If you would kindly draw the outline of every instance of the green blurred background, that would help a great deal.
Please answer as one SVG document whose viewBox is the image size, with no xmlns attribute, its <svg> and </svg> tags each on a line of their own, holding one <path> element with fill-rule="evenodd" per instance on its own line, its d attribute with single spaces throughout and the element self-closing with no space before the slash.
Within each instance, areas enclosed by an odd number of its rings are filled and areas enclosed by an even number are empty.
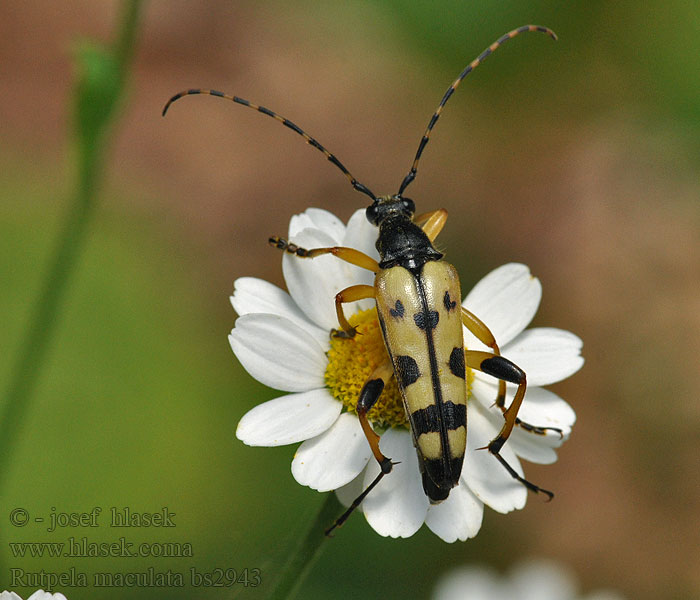
<svg viewBox="0 0 700 600">
<path fill-rule="evenodd" d="M 635 599 L 700 597 L 700 404 L 697 399 L 700 334 L 700 8 L 693 2 L 563 2 L 485 1 L 199 2 L 146 3 L 127 93 L 113 129 L 99 204 L 71 279 L 43 367 L 0 489 L 0 590 L 10 586 L 10 567 L 30 572 L 177 571 L 260 568 L 263 582 L 259 588 L 55 588 L 70 598 L 264 597 L 276 570 L 324 498 L 295 483 L 289 470 L 294 448 L 247 448 L 235 439 L 236 422 L 251 406 L 280 394 L 256 384 L 238 365 L 225 339 L 236 318 L 227 300 L 236 277 L 255 275 L 282 284 L 279 254 L 266 247 L 267 235 L 286 233 L 289 217 L 311 206 L 325 207 L 345 219 L 366 202 L 334 168 L 287 130 L 254 112 L 210 98 L 184 99 L 162 120 L 159 110 L 172 94 L 187 87 L 215 87 L 282 112 L 314 135 L 377 193 L 393 192 L 408 169 L 423 131 L 446 87 L 469 61 L 502 33 L 529 22 L 550 26 L 560 35 L 558 44 L 533 33 L 509 43 L 464 82 L 437 126 L 410 194 L 421 211 L 446 207 L 451 216 L 439 242 L 460 270 L 465 290 L 504 261 L 526 262 L 543 283 L 544 297 L 534 325 L 566 328 L 582 336 L 587 363 L 580 373 L 553 388 L 575 408 L 579 421 L 555 466 L 526 465 L 527 476 L 558 494 L 551 504 L 532 497 L 524 510 L 502 517 L 487 508 L 481 534 L 466 543 L 445 544 L 425 528 L 408 540 L 382 539 L 357 515 L 331 541 L 303 587 L 301 597 L 426 598 L 438 577 L 456 565 L 480 561 L 502 570 L 526 556 L 556 557 L 577 573 L 584 590 L 610 586 Z M 117 1 L 1 3 L 0 70 L 0 331 L 3 337 L 0 382 L 4 391 L 70 201 L 76 169 L 71 130 L 72 50 L 79 39 L 111 40 L 120 10 Z M 192 544 L 193 558 L 16 558 L 9 553 L 9 542 L 64 541 L 70 537 L 112 542 L 122 536 L 135 543 L 169 541 Z M 8 515 L 16 506 L 48 519 L 51 512 L 87 512 L 95 507 L 176 513 L 174 529 L 66 528 L 51 533 L 37 523 L 12 528 Z M 26 598 L 35 588 L 13 588 Z"/>
</svg>

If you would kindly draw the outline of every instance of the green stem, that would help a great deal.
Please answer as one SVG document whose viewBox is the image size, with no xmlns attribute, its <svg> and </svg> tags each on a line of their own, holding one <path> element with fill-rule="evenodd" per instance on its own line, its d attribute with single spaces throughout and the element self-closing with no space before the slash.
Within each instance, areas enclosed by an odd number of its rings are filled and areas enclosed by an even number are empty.
<svg viewBox="0 0 700 600">
<path fill-rule="evenodd" d="M 330 540 L 324 532 L 345 508 L 338 501 L 335 492 L 329 492 L 315 519 L 311 524 L 305 537 L 299 539 L 298 544 L 289 550 L 289 557 L 287 563 L 281 568 L 273 589 L 267 596 L 267 600 L 292 600 L 298 592 L 302 584 L 308 575 L 322 551 Z"/>
<path fill-rule="evenodd" d="M 137 28 L 141 0 L 129 0 L 126 4 L 118 38 L 112 52 L 116 67 L 116 80 L 113 94 L 105 94 L 103 117 L 89 132 L 78 130 L 78 178 L 74 200 L 60 234 L 39 294 L 33 307 L 30 321 L 17 355 L 0 416 L 0 490 L 8 471 L 8 467 L 29 406 L 29 401 L 36 385 L 58 323 L 66 289 L 84 244 L 88 227 L 95 210 L 99 177 L 101 173 L 105 147 L 104 134 L 110 122 L 111 109 L 122 95 Z M 80 95 L 80 86 L 75 94 Z"/>
</svg>

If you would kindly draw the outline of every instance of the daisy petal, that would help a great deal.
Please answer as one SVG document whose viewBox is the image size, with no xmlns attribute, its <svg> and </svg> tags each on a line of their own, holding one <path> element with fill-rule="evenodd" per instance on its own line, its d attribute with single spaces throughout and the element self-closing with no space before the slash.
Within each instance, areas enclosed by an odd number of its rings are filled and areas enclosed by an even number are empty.
<svg viewBox="0 0 700 600">
<path fill-rule="evenodd" d="M 378 261 L 380 260 L 379 254 L 376 248 L 376 243 L 378 236 L 378 228 L 367 221 L 365 209 L 360 209 L 354 213 L 348 222 L 346 231 L 342 241 L 342 245 L 357 249 Z"/>
<path fill-rule="evenodd" d="M 583 366 L 584 360 L 580 353 L 582 346 L 582 340 L 575 335 L 567 331 L 555 328 L 534 328 L 523 332 L 514 339 L 506 348 L 501 347 L 502 353 L 515 363 L 526 372 L 528 384 L 534 386 L 541 386 L 551 384 L 563 380 L 577 371 Z"/>
<path fill-rule="evenodd" d="M 312 323 L 299 308 L 288 293 L 275 285 L 264 280 L 252 277 L 243 277 L 236 280 L 234 284 L 234 293 L 230 298 L 233 308 L 240 317 L 247 314 L 268 313 L 284 317 L 308 332 L 326 349 L 329 344 L 329 338 L 328 331 L 322 329 Z"/>
<path fill-rule="evenodd" d="M 542 387 L 528 386 L 524 400 L 518 413 L 518 417 L 523 421 L 533 426 L 559 428 L 565 434 L 569 433 L 575 422 L 576 416 L 572 408 L 556 394 Z M 495 378 L 487 381 L 485 376 L 480 375 L 474 378 L 471 389 L 473 397 L 479 401 L 483 407 L 490 410 L 497 396 L 497 387 Z M 506 391 L 506 408 L 512 401 L 517 387 L 508 385 Z"/>
<path fill-rule="evenodd" d="M 484 567 L 471 566 L 461 568 L 451 572 L 440 580 L 432 597 L 438 600 L 498 600 L 502 598 L 507 598 L 497 577 L 491 569 Z"/>
<path fill-rule="evenodd" d="M 239 422 L 236 432 L 238 439 L 251 446 L 277 446 L 290 444 L 309 439 L 319 435 L 330 428 L 337 419 L 342 407 L 324 388 L 296 394 L 289 394 L 263 403 L 248 411 Z"/>
<path fill-rule="evenodd" d="M 31 595 L 27 600 L 67 600 L 63 594 L 59 593 L 50 593 L 43 590 L 38 590 Z M 10 598 L 21 598 L 13 593 L 11 593 Z"/>
<path fill-rule="evenodd" d="M 485 447 L 497 435 L 499 428 L 477 403 L 468 403 L 468 425 L 467 448 L 461 479 L 468 485 L 478 498 L 498 512 L 505 513 L 521 508 L 526 504 L 527 491 L 525 487 L 511 476 L 495 457 L 486 450 L 478 449 Z M 519 462 L 513 451 L 506 444 L 499 453 L 515 471 L 522 476 L 523 472 Z"/>
<path fill-rule="evenodd" d="M 345 485 L 335 490 L 335 493 L 338 499 L 346 508 L 350 506 L 355 499 L 361 494 L 364 489 L 364 473 L 361 473 L 360 475 Z M 362 508 L 363 508 L 361 503 L 357 509 L 359 512 L 363 512 Z"/>
<path fill-rule="evenodd" d="M 564 433 L 569 433 L 576 420 L 576 414 L 569 404 L 556 394 L 546 389 L 539 387 L 528 387 L 524 402 L 518 414 L 521 419 L 529 424 L 544 427 L 553 427 L 562 429 Z"/>
<path fill-rule="evenodd" d="M 554 444 L 560 445 L 565 440 L 557 434 L 553 433 L 541 435 L 526 431 L 519 428 L 515 428 L 508 440 L 507 445 L 521 458 L 530 462 L 538 464 L 551 464 L 557 461 L 557 455 L 554 449 Z"/>
<path fill-rule="evenodd" d="M 410 434 L 404 430 L 388 429 L 382 437 L 380 444 L 383 453 L 395 462 L 392 472 L 385 476 L 363 502 L 363 509 L 367 520 L 374 530 L 381 535 L 395 537 L 410 537 L 420 528 L 426 517 L 429 503 L 422 487 L 416 452 L 412 445 Z M 365 487 L 371 484 L 380 471 L 377 461 L 371 461 L 365 473 L 364 482 Z"/>
<path fill-rule="evenodd" d="M 525 562 L 520 564 L 512 571 L 510 584 L 513 591 L 512 597 L 524 600 L 572 600 L 577 597 L 575 580 L 572 574 L 561 566 L 550 561 L 539 559 Z"/>
<path fill-rule="evenodd" d="M 304 442 L 296 452 L 292 465 L 292 473 L 297 482 L 322 492 L 333 490 L 345 485 L 357 477 L 365 467 L 372 454 L 357 417 L 349 413 L 343 413 L 335 422 L 332 427 L 320 435 Z"/>
<path fill-rule="evenodd" d="M 303 213 L 291 217 L 288 233 L 290 239 L 305 229 L 316 229 L 324 232 L 333 239 L 332 245 L 338 245 L 341 241 L 345 233 L 345 226 L 339 218 L 327 210 L 315 208 L 309 208 Z"/>
<path fill-rule="evenodd" d="M 327 361 L 324 350 L 309 334 L 286 318 L 268 314 L 248 314 L 238 318 L 229 338 L 232 350 L 243 366 L 253 377 L 269 387 L 279 390 L 297 392 L 324 387 L 324 374 Z"/>
<path fill-rule="evenodd" d="M 484 505 L 464 483 L 454 488 L 446 500 L 437 505 L 430 506 L 426 519 L 426 525 L 437 535 L 445 541 L 451 543 L 458 540 L 464 541 L 475 536 L 481 528 Z"/>
<path fill-rule="evenodd" d="M 531 274 L 529 268 L 524 264 L 510 263 L 496 269 L 484 277 L 469 293 L 463 302 L 463 306 L 476 315 L 490 328 L 501 348 L 511 340 L 527 326 L 535 315 L 541 299 L 542 289 L 539 280 Z"/>
<path fill-rule="evenodd" d="M 338 327 L 338 321 L 335 310 L 334 296 L 344 288 L 360 283 L 366 283 L 365 274 L 370 272 L 345 262 L 332 255 L 323 255 L 313 259 L 304 259 L 285 253 L 283 260 L 283 274 L 291 296 L 308 317 L 316 324 L 327 330 Z M 324 232 L 312 229 L 306 229 L 294 236 L 294 243 L 308 249 L 337 245 L 332 238 Z M 350 315 L 353 311 L 346 308 L 346 314 Z"/>
</svg>

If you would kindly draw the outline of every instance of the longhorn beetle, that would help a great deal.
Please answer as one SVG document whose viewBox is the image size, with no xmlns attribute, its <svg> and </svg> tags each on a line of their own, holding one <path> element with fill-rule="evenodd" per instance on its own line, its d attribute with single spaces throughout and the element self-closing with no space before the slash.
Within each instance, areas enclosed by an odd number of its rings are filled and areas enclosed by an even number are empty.
<svg viewBox="0 0 700 600">
<path fill-rule="evenodd" d="M 503 413 L 504 423 L 499 433 L 485 448 L 503 465 L 510 475 L 532 492 L 541 492 L 551 499 L 554 494 L 521 477 L 499 453 L 516 424 L 538 434 L 560 430 L 550 427 L 537 427 L 521 421 L 516 417 L 526 392 L 526 373 L 501 355 L 497 342 L 487 326 L 475 315 L 460 305 L 462 296 L 457 271 L 432 244 L 447 220 L 447 210 L 441 209 L 415 216 L 415 203 L 402 194 L 415 178 L 419 161 L 442 110 L 462 80 L 502 44 L 521 33 L 537 31 L 558 39 L 550 28 L 526 24 L 498 38 L 465 68 L 444 94 L 423 135 L 410 170 L 403 180 L 396 195 L 376 196 L 350 173 L 335 155 L 291 121 L 272 111 L 242 98 L 207 89 L 190 89 L 174 95 L 164 106 L 163 116 L 173 102 L 187 95 L 205 94 L 220 97 L 254 109 L 277 120 L 300 135 L 344 173 L 354 189 L 372 198 L 372 203 L 366 210 L 367 220 L 379 228 L 376 246 L 380 256 L 380 262 L 355 249 L 344 247 L 302 248 L 280 237 L 269 238 L 269 244 L 300 258 L 312 258 L 327 254 L 376 273 L 374 285 L 353 285 L 335 294 L 335 306 L 340 329 L 330 332 L 333 337 L 352 338 L 357 332 L 344 315 L 343 304 L 374 297 L 387 353 L 386 361 L 375 369 L 361 390 L 357 406 L 359 420 L 381 472 L 326 532 L 327 536 L 346 519 L 395 464 L 380 451 L 379 439 L 368 420 L 367 413 L 377 401 L 391 377 L 395 377 L 403 399 L 418 457 L 424 490 L 431 504 L 441 503 L 458 483 L 465 455 L 467 402 L 466 366 L 500 379 L 495 403 Z M 493 352 L 464 350 L 462 324 Z M 506 382 L 517 384 L 517 390 L 509 407 L 505 406 Z"/>
</svg>

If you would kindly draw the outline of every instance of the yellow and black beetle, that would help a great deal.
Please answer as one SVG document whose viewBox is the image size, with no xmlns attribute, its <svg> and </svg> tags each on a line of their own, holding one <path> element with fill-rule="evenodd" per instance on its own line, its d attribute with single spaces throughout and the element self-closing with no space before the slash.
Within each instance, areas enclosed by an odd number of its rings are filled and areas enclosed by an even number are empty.
<svg viewBox="0 0 700 600">
<path fill-rule="evenodd" d="M 544 33 L 556 40 L 554 32 L 543 26 L 525 25 L 501 36 L 468 65 L 445 93 L 421 140 L 411 168 L 394 195 L 376 196 L 353 176 L 333 154 L 291 121 L 268 109 L 239 97 L 208 89 L 191 89 L 175 94 L 163 108 L 163 116 L 173 102 L 187 95 L 206 94 L 220 97 L 254 109 L 277 120 L 300 135 L 342 171 L 355 189 L 369 196 L 373 201 L 366 211 L 367 219 L 379 228 L 376 246 L 380 256 L 380 262 L 355 249 L 344 247 L 305 249 L 279 237 L 270 238 L 271 245 L 302 258 L 311 258 L 329 254 L 375 273 L 374 285 L 355 285 L 336 293 L 335 304 L 340 329 L 332 332 L 332 336 L 351 338 L 356 332 L 344 315 L 342 304 L 374 297 L 387 353 L 386 361 L 375 369 L 361 390 L 356 410 L 362 427 L 381 472 L 326 533 L 341 525 L 366 496 L 393 467 L 392 461 L 381 452 L 377 435 L 368 420 L 367 413 L 377 401 L 391 377 L 395 377 L 402 395 L 419 461 L 424 491 L 432 504 L 445 500 L 460 478 L 466 447 L 467 387 L 465 379 L 466 366 L 500 379 L 496 405 L 502 410 L 505 422 L 497 436 L 485 448 L 496 457 L 512 476 L 533 492 L 542 492 L 550 498 L 554 495 L 521 477 L 499 454 L 516 424 L 542 435 L 555 428 L 534 426 L 520 421 L 517 415 L 526 392 L 526 373 L 502 355 L 494 336 L 480 319 L 460 305 L 461 295 L 459 279 L 455 269 L 432 244 L 448 218 L 444 208 L 414 217 L 415 204 L 402 194 L 416 176 L 418 162 L 444 106 L 462 80 L 500 45 L 521 33 L 535 31 Z M 462 325 L 494 352 L 465 350 Z M 516 384 L 517 390 L 510 406 L 505 406 L 505 382 Z"/>
</svg>

